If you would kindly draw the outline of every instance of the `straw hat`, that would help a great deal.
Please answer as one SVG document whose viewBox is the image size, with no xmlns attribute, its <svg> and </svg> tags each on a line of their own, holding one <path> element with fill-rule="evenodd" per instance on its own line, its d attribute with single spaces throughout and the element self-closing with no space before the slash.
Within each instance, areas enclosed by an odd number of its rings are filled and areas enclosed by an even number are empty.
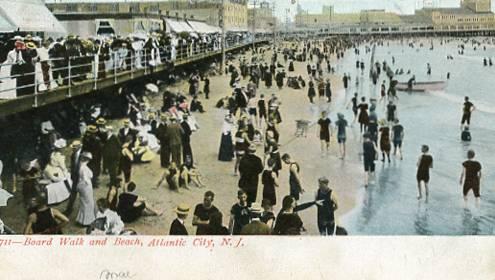
<svg viewBox="0 0 495 280">
<path fill-rule="evenodd" d="M 249 209 L 251 213 L 261 213 L 263 211 L 262 208 L 261 204 L 259 203 L 252 203 L 250 208 Z"/>
<path fill-rule="evenodd" d="M 130 124 L 130 120 L 129 119 L 126 119 L 123 121 L 124 125 L 128 124 L 126 125 Z"/>
<path fill-rule="evenodd" d="M 72 148 L 77 148 L 82 146 L 82 144 L 80 140 L 76 140 L 72 142 L 70 146 Z"/>
<path fill-rule="evenodd" d="M 94 125 L 89 125 L 87 128 L 88 133 L 96 133 L 97 131 L 97 127 Z"/>
<path fill-rule="evenodd" d="M 30 42 L 29 41 L 26 45 L 26 48 L 29 49 L 35 49 L 37 48 L 35 44 L 36 43 Z"/>
<path fill-rule="evenodd" d="M 186 204 L 184 203 L 182 203 L 178 205 L 174 211 L 178 214 L 180 214 L 185 215 L 189 213 L 190 209 L 190 207 Z"/>
<path fill-rule="evenodd" d="M 97 119 L 96 124 L 99 125 L 104 125 L 106 124 L 106 120 L 103 118 L 101 117 Z"/>
<path fill-rule="evenodd" d="M 160 119 L 163 121 L 168 120 L 169 116 L 167 114 L 163 113 L 161 114 L 160 115 Z"/>
</svg>

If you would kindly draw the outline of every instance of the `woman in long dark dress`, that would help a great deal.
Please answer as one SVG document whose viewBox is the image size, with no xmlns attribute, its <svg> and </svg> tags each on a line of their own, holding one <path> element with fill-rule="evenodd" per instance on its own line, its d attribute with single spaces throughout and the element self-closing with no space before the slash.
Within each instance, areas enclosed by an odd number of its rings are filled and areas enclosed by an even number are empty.
<svg viewBox="0 0 495 280">
<path fill-rule="evenodd" d="M 359 124 L 360 122 L 360 130 L 361 132 L 365 132 L 367 129 L 368 124 L 369 120 L 368 109 L 368 104 L 366 103 L 366 99 L 367 98 L 363 97 L 361 98 L 361 102 L 358 106 L 359 113 L 358 120 Z"/>
<path fill-rule="evenodd" d="M 271 72 L 269 71 L 268 70 L 265 74 L 265 85 L 267 88 L 271 88 L 273 81 L 273 76 Z"/>
<path fill-rule="evenodd" d="M 429 148 L 427 145 L 423 145 L 421 149 L 422 153 L 418 160 L 417 164 L 418 168 L 416 178 L 417 178 L 418 190 L 418 197 L 417 195 L 418 200 L 422 198 L 422 195 L 421 182 L 423 182 L 425 187 L 425 194 L 427 198 L 428 196 L 428 188 L 429 178 L 430 180 L 429 172 L 430 168 L 433 168 L 433 160 L 432 156 L 428 154 Z"/>
<path fill-rule="evenodd" d="M 384 121 L 380 121 L 380 124 L 383 125 L 379 130 L 380 132 L 380 148 L 382 152 L 382 162 L 386 161 L 385 160 L 385 155 L 387 156 L 389 164 L 390 162 L 391 140 L 390 139 L 390 129 L 388 126 L 384 126 Z"/>
<path fill-rule="evenodd" d="M 232 138 L 232 131 L 234 123 L 233 117 L 231 115 L 227 115 L 225 118 L 222 129 L 221 143 L 220 146 L 218 158 L 219 161 L 232 161 L 232 160 L 234 156 L 234 148 Z"/>
<path fill-rule="evenodd" d="M 310 80 L 308 86 L 309 86 L 308 91 L 308 97 L 310 101 L 310 103 L 314 103 L 314 101 L 313 100 L 316 95 L 316 92 L 314 86 L 315 86 L 313 80 Z"/>
<path fill-rule="evenodd" d="M 262 175 L 263 193 L 263 200 L 269 200 L 274 206 L 276 203 L 276 193 L 275 188 L 279 186 L 277 175 L 275 171 L 273 169 L 275 165 L 275 160 L 272 158 L 270 158 L 267 163 L 267 168 L 263 171 Z"/>
</svg>

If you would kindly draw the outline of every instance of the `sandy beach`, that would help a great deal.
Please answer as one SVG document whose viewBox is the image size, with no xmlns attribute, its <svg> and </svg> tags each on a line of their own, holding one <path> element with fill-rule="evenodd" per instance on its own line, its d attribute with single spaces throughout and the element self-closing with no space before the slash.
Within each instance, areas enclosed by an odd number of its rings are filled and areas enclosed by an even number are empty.
<svg viewBox="0 0 495 280">
<path fill-rule="evenodd" d="M 305 137 L 295 138 L 296 120 L 303 119 L 315 123 L 321 111 L 329 111 L 332 124 L 336 119 L 337 112 L 345 113 L 348 122 L 352 122 L 352 111 L 344 108 L 350 97 L 345 94 L 340 76 L 325 74 L 331 80 L 333 93 L 331 105 L 322 100 L 318 100 L 311 106 L 307 97 L 307 87 L 296 91 L 285 86 L 281 91 L 275 86 L 268 90 L 261 82 L 257 94 L 264 94 L 267 101 L 274 92 L 282 102 L 280 109 L 283 121 L 279 126 L 280 134 L 281 154 L 288 153 L 300 164 L 303 186 L 306 192 L 302 196 L 300 202 L 313 201 L 317 185 L 317 179 L 322 176 L 328 177 L 338 199 L 339 208 L 336 213 L 338 218 L 349 212 L 355 205 L 358 191 L 362 188 L 362 168 L 358 157 L 359 145 L 359 131 L 357 126 L 348 129 L 347 156 L 345 160 L 339 160 L 336 136 L 332 134 L 330 154 L 322 158 L 320 152 L 320 144 L 317 126 L 312 125 Z M 178 203 L 185 202 L 193 209 L 195 205 L 202 202 L 203 195 L 206 190 L 212 190 L 216 195 L 214 203 L 224 214 L 224 223 L 227 227 L 231 207 L 236 201 L 237 186 L 239 178 L 232 175 L 234 162 L 221 162 L 217 160 L 220 141 L 222 122 L 226 112 L 222 109 L 218 109 L 214 106 L 220 98 L 231 94 L 232 89 L 228 85 L 229 75 L 211 77 L 211 91 L 209 100 L 200 97 L 206 110 L 204 114 L 194 113 L 200 127 L 191 137 L 193 152 L 196 164 L 203 176 L 206 188 L 200 189 L 193 186 L 190 190 L 170 191 L 165 184 L 159 189 L 154 188 L 161 177 L 163 171 L 160 167 L 158 155 L 150 164 L 134 165 L 132 177 L 138 186 L 137 193 L 145 198 L 152 207 L 164 213 L 159 217 L 144 217 L 133 223 L 125 225 L 143 235 L 161 235 L 168 234 L 170 224 L 175 217 L 173 210 Z M 19 190 L 3 211 L 4 220 L 18 232 L 22 232 L 26 213 L 22 205 L 21 194 Z M 308 235 L 318 235 L 316 223 L 316 206 L 300 213 Z M 288 177 L 289 173 L 287 166 L 283 166 L 280 177 L 280 186 L 277 190 L 278 203 L 274 208 L 276 214 L 280 210 L 282 198 L 289 193 Z M 75 210 L 70 217 L 71 223 L 64 231 L 68 234 L 83 234 L 85 230 L 74 223 L 78 207 L 77 200 Z M 100 177 L 101 187 L 95 190 L 95 200 L 101 197 L 106 197 L 108 176 Z M 295 72 L 288 72 L 288 76 L 302 75 L 306 79 L 306 63 L 295 61 Z M 187 81 L 182 81 L 169 87 L 169 89 L 187 92 Z M 191 214 L 185 222 L 190 233 L 195 233 Z M 161 106 L 161 95 L 151 99 L 151 104 L 157 108 Z M 113 120 L 114 127 L 120 127 L 123 120 Z M 262 187 L 261 182 L 258 189 L 258 201 L 262 196 Z M 257 155 L 262 157 L 263 146 L 258 146 Z M 65 210 L 65 203 L 56 207 Z M 269 58 L 272 52 L 267 52 L 264 57 Z M 282 55 L 279 55 L 279 61 L 283 63 Z M 242 84 L 248 84 L 246 79 Z"/>
</svg>

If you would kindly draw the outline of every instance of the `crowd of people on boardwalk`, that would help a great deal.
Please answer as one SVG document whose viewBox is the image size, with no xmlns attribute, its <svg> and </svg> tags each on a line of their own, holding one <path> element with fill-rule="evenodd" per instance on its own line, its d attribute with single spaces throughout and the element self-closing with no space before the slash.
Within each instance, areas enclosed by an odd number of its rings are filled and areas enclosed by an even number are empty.
<svg viewBox="0 0 495 280">
<path fill-rule="evenodd" d="M 204 34 L 200 37 L 196 35 L 172 34 L 154 32 L 150 34 L 131 34 L 126 37 L 113 35 L 104 37 L 84 38 L 71 34 L 65 37 L 55 38 L 50 37 L 45 39 L 28 34 L 23 37 L 19 35 L 14 36 L 0 45 L 1 53 L 0 77 L 2 78 L 0 85 L 0 99 L 9 99 L 54 89 L 59 86 L 77 83 L 89 79 L 105 79 L 110 73 L 140 69 L 146 67 L 155 67 L 162 64 L 173 64 L 175 61 L 220 50 L 222 40 L 220 34 Z M 233 35 L 225 39 L 228 44 L 247 42 L 247 37 L 237 38 L 238 35 Z"/>
<path fill-rule="evenodd" d="M 209 98 L 209 75 L 194 70 L 188 79 L 189 89 L 188 94 L 163 90 L 162 106 L 156 109 L 151 106 L 147 95 L 161 91 L 154 85 L 147 85 L 145 96 L 128 95 L 130 100 L 122 126 L 117 129 L 113 121 L 98 117 L 83 129 L 83 138 L 71 142 L 71 158 L 66 160 L 66 143 L 49 122 L 43 124 L 42 150 L 39 158 L 21 163 L 22 192 L 28 215 L 24 234 L 57 234 L 67 225 L 77 197 L 80 203 L 75 222 L 86 228 L 88 234 L 134 234 L 133 230 L 125 227 L 143 216 L 159 216 L 163 214 L 135 191 L 139 188 L 133 180 L 132 165 L 151 162 L 158 153 L 163 172 L 155 188 L 166 184 L 170 190 L 180 192 L 193 184 L 200 188 L 205 188 L 194 160 L 191 138 L 198 125 L 192 112 L 205 113 L 200 97 Z M 232 62 L 225 66 L 230 79 L 226 88 L 231 88 L 231 94 L 218 100 L 217 107 L 225 111 L 220 140 L 218 161 L 233 162 L 233 174 L 239 177 L 236 192 L 238 202 L 231 207 L 228 228 L 223 225 L 223 213 L 214 205 L 215 193 L 209 190 L 204 193 L 203 202 L 195 206 L 192 223 L 197 228 L 196 235 L 263 234 L 296 235 L 306 231 L 298 212 L 316 205 L 318 231 L 323 235 L 344 235 L 348 232 L 336 222 L 335 212 L 338 208 L 338 201 L 330 179 L 325 176 L 319 177 L 314 201 L 299 202 L 304 191 L 301 167 L 294 157 L 282 151 L 279 127 L 283 120 L 280 108 L 283 104 L 277 94 L 265 95 L 265 91 L 272 88 L 274 79 L 279 92 L 286 87 L 302 89 L 307 86 L 309 102 L 314 103 L 318 88 L 318 101 L 332 103 L 332 86 L 327 77 L 336 71 L 331 64 L 331 57 L 343 58 L 346 51 L 357 48 L 362 42 L 339 38 L 326 39 L 296 43 L 286 48 L 261 48 L 252 51 L 251 57 L 240 57 L 238 65 Z M 386 80 L 381 84 L 380 99 L 368 99 L 356 92 L 346 107 L 351 107 L 355 119 L 349 124 L 342 112 L 337 113 L 337 120 L 333 124 L 328 111 L 322 111 L 316 123 L 323 156 L 329 153 L 330 141 L 335 127 L 340 159 L 346 159 L 347 128 L 357 122 L 362 139 L 362 155 L 365 173 L 365 187 L 369 186 L 375 171 L 375 163 L 381 151 L 383 162 L 391 162 L 391 152 L 402 160 L 402 146 L 405 130 L 398 118 L 398 98 L 395 92 L 392 68 L 385 62 L 370 65 L 376 76 L 375 84 L 385 75 L 389 80 L 387 91 Z M 475 151 L 469 150 L 460 179 L 465 197 L 472 189 L 479 203 L 480 191 L 481 164 L 474 160 Z M 429 170 L 434 166 L 428 145 L 423 145 L 417 165 L 418 199 L 423 198 L 422 187 L 428 197 Z M 191 210 L 189 203 L 178 203 L 175 209 L 177 217 L 171 224 L 169 234 L 176 235 L 190 234 L 184 224 Z M 277 188 L 281 188 L 280 178 L 284 166 L 288 168 L 289 179 L 288 194 L 281 199 L 277 199 Z M 475 107 L 466 96 L 461 124 L 464 135 Z M 101 177 L 108 175 L 108 195 L 95 200 L 93 190 L 100 187 Z M 307 79 L 293 73 L 297 62 L 307 63 Z M 350 91 L 350 74 L 344 74 L 343 82 L 346 92 Z M 53 206 L 69 200 L 66 211 L 61 212 Z M 378 105 L 382 102 L 385 108 L 384 118 L 379 118 Z M 363 74 L 366 67 L 360 59 L 356 66 Z M 281 211 L 276 215 L 273 208 L 281 205 Z M 262 188 L 262 198 L 258 197 L 260 184 Z"/>
</svg>

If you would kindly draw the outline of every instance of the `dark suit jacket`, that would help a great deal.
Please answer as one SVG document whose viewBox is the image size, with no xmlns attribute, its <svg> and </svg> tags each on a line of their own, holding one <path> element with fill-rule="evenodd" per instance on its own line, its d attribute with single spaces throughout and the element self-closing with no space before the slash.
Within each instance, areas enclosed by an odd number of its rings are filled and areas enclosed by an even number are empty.
<svg viewBox="0 0 495 280">
<path fill-rule="evenodd" d="M 126 135 L 125 130 L 126 129 L 122 128 L 119 130 L 118 137 L 121 144 L 124 144 L 127 136 L 131 136 L 133 144 L 136 139 L 136 137 L 138 133 L 139 132 L 133 129 L 129 128 L 129 130 L 127 134 Z"/>
<path fill-rule="evenodd" d="M 172 235 L 188 235 L 187 229 L 185 227 L 178 219 L 176 219 L 172 222 L 169 234 Z"/>
<path fill-rule="evenodd" d="M 108 165 L 109 164 L 118 164 L 119 161 L 121 156 L 122 146 L 122 145 L 119 139 L 116 135 L 112 135 L 111 137 L 107 139 L 106 137 L 105 141 L 106 140 L 103 145 L 103 150 L 102 152 L 104 161 L 106 161 Z"/>
<path fill-rule="evenodd" d="M 156 129 L 156 136 L 159 141 L 160 141 L 160 145 L 166 145 L 168 144 L 167 133 L 167 125 L 162 123 L 163 124 L 159 124 Z"/>
</svg>

